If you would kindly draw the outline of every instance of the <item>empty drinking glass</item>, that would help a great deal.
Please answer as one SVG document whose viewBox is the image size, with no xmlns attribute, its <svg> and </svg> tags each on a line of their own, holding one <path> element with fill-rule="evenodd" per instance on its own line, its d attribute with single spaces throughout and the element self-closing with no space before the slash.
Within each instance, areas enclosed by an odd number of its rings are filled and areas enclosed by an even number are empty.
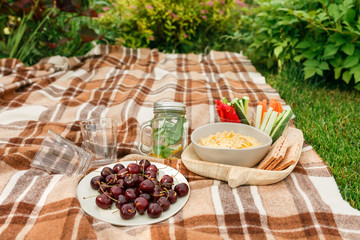
<svg viewBox="0 0 360 240">
<path fill-rule="evenodd" d="M 93 155 L 94 159 L 92 162 L 91 166 L 95 166 L 104 165 L 116 162 L 117 158 L 117 120 L 110 118 L 100 118 L 98 119 L 94 119 L 83 121 L 80 124 L 82 135 L 84 140 L 83 145 L 86 151 L 87 151 Z"/>
<path fill-rule="evenodd" d="M 33 167 L 44 170 L 50 173 L 62 174 L 71 175 L 81 174 L 85 174 L 90 165 L 92 158 L 91 154 L 85 151 L 70 141 L 64 138 L 53 131 L 49 130 L 46 135 L 30 166 Z"/>
</svg>

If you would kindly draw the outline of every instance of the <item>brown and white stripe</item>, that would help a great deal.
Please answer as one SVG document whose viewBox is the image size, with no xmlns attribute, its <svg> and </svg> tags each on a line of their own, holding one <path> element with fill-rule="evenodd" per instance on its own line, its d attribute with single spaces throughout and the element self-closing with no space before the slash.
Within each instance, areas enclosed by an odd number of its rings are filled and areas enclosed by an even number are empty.
<svg viewBox="0 0 360 240">
<path fill-rule="evenodd" d="M 333 177 L 321 159 L 309 145 L 304 144 L 299 163 L 286 179 L 276 184 L 265 186 L 243 186 L 233 189 L 224 182 L 217 181 L 199 176 L 186 169 L 180 160 L 167 160 L 151 159 L 178 169 L 190 182 L 191 192 L 189 200 L 182 210 L 169 219 L 157 224 L 146 226 L 124 227 L 114 226 L 96 219 L 84 213 L 76 196 L 76 188 L 81 176 L 49 175 L 41 171 L 30 168 L 30 164 L 48 130 L 52 130 L 80 146 L 83 141 L 78 121 L 99 117 L 111 117 L 119 119 L 118 138 L 118 160 L 126 160 L 145 157 L 137 154 L 139 124 L 151 119 L 153 103 L 162 99 L 186 103 L 190 134 L 195 128 L 207 123 L 218 121 L 214 100 L 224 97 L 231 99 L 235 97 L 250 96 L 250 111 L 254 111 L 258 100 L 275 98 L 286 105 L 277 92 L 266 83 L 264 77 L 259 74 L 246 57 L 238 53 L 211 51 L 208 55 L 184 54 L 166 54 L 153 49 L 133 49 L 117 46 L 98 46 L 85 56 L 69 58 L 55 57 L 44 59 L 34 66 L 26 67 L 16 59 L 0 59 L 0 239 L 197 239 L 360 239 L 360 213 L 342 199 Z"/>
</svg>

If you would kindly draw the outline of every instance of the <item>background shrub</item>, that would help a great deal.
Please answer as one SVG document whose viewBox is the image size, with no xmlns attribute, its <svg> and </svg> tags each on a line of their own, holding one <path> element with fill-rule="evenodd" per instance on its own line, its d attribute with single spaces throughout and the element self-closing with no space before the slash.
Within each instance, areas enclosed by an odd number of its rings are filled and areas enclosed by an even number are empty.
<svg viewBox="0 0 360 240">
<path fill-rule="evenodd" d="M 221 36 L 233 34 L 236 27 L 237 20 L 241 14 L 241 10 L 244 5 L 242 1 L 226 0 L 203 0 L 205 1 L 191 0 L 174 1 L 172 0 L 119 0 L 100 18 L 100 22 L 106 30 L 105 38 L 111 41 L 115 41 L 119 44 L 129 47 L 134 48 L 144 47 L 157 48 L 161 51 L 186 53 L 191 52 L 202 52 L 206 49 L 228 50 L 232 48 L 231 41 L 226 42 Z"/>
<path fill-rule="evenodd" d="M 240 22 L 242 27 L 229 38 L 238 40 L 245 45 L 244 50 L 254 61 L 261 62 L 271 69 L 275 63 L 280 70 L 286 60 L 301 62 L 305 79 L 317 76 L 329 79 L 340 79 L 360 90 L 360 21 L 359 17 L 360 7 L 359 2 L 354 0 L 320 0 L 316 1 L 308 0 L 255 0 L 256 7 L 247 9 L 247 14 L 242 17 Z"/>
<path fill-rule="evenodd" d="M 92 48 L 90 42 L 101 38 L 101 35 L 96 33 L 93 29 L 97 23 L 92 18 L 97 16 L 97 12 L 93 9 L 89 8 L 91 1 L 54 1 L 44 0 L 33 1 L 27 0 L 0 1 L 0 58 L 16 58 L 28 65 L 34 64 L 43 58 L 55 55 L 69 56 L 79 55 L 83 55 Z"/>
</svg>

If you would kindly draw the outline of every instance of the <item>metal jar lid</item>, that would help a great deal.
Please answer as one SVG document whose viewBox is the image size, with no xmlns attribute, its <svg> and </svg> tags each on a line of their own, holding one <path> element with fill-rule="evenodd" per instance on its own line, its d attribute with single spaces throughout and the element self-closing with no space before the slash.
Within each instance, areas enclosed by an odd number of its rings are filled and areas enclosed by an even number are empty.
<svg viewBox="0 0 360 240">
<path fill-rule="evenodd" d="M 154 113 L 167 112 L 177 112 L 185 114 L 186 110 L 186 105 L 182 103 L 178 102 L 156 102 L 155 104 L 154 102 L 153 111 Z"/>
</svg>

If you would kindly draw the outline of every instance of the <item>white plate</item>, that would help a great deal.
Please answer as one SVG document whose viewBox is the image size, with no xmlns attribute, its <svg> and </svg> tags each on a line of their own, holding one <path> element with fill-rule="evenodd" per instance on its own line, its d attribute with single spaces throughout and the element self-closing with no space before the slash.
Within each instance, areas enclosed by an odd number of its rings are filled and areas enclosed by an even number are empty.
<svg viewBox="0 0 360 240">
<path fill-rule="evenodd" d="M 172 204 L 168 210 L 163 212 L 159 218 L 150 218 L 146 212 L 141 216 L 138 212 L 132 219 L 126 220 L 122 219 L 119 212 L 114 203 L 113 203 L 111 208 L 105 210 L 98 207 L 95 202 L 95 197 L 90 197 L 99 194 L 96 190 L 92 189 L 90 185 L 90 180 L 95 176 L 100 175 L 100 172 L 104 165 L 96 170 L 90 173 L 83 178 L 78 185 L 77 190 L 77 196 L 84 211 L 90 215 L 96 218 L 115 225 L 126 226 L 130 226 L 151 224 L 159 222 L 169 218 L 181 210 L 186 203 L 189 197 L 190 193 L 190 187 L 189 192 L 186 196 L 182 197 L 178 197 L 176 203 Z M 189 187 L 189 184 L 185 177 L 177 170 L 166 165 L 158 163 L 153 162 L 150 164 L 156 165 L 159 171 L 158 180 L 165 174 L 176 177 L 174 177 L 174 186 L 179 183 L 186 183 Z M 130 163 L 135 161 L 126 161 L 121 163 L 126 167 Z M 116 163 L 105 165 L 112 168 Z"/>
</svg>

